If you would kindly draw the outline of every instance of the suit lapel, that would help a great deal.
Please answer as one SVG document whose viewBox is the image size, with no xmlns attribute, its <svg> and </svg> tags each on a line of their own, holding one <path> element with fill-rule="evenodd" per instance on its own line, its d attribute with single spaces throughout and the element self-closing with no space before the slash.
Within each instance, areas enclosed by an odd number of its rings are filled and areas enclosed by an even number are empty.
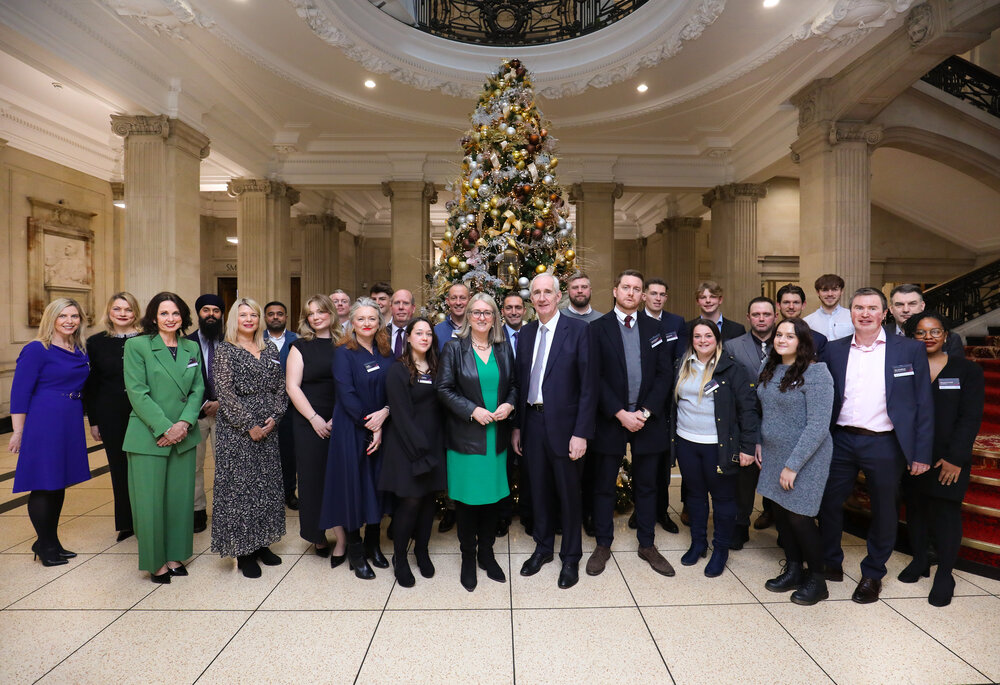
<svg viewBox="0 0 1000 685">
<path fill-rule="evenodd" d="M 628 374 L 625 356 L 624 344 L 620 330 L 617 315 L 612 312 L 611 314 L 612 318 L 604 320 L 601 325 L 603 335 L 605 335 L 615 353 L 615 357 L 618 361 L 622 371 L 626 378 Z"/>
<path fill-rule="evenodd" d="M 892 391 L 894 377 L 893 368 L 898 364 L 899 354 L 899 347 L 897 337 L 893 332 L 893 335 L 887 335 L 885 361 L 885 376 L 886 402 L 888 406 Z"/>
<path fill-rule="evenodd" d="M 552 362 L 555 359 L 554 355 L 558 354 L 561 347 L 567 335 L 566 328 L 569 326 L 567 317 L 560 315 L 549 349 L 544 375 L 542 380 L 543 384 L 548 377 L 554 365 Z"/>
<path fill-rule="evenodd" d="M 184 356 L 184 351 L 183 344 L 179 338 L 178 343 L 177 358 L 175 359 L 168 349 L 161 337 L 158 334 L 152 337 L 150 346 L 154 357 L 163 367 L 167 374 L 179 389 L 183 389 L 180 382 L 187 360 Z"/>
</svg>

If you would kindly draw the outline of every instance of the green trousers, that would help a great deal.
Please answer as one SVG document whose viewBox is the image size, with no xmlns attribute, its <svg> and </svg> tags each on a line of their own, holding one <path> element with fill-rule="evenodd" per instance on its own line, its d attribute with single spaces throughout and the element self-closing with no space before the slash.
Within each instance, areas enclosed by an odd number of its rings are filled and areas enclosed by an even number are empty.
<svg viewBox="0 0 1000 685">
<path fill-rule="evenodd" d="M 193 555 L 193 509 L 196 451 L 195 447 L 179 453 L 175 446 L 167 456 L 128 453 L 128 481 L 133 517 L 133 523 L 139 551 L 138 564 L 141 570 L 156 572 L 168 561 L 184 561 Z"/>
</svg>

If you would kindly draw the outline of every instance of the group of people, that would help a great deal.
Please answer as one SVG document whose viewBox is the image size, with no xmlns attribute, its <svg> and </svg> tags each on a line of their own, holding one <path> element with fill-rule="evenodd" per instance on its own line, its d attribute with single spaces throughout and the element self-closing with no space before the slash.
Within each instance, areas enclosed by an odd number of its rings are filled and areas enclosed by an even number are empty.
<svg viewBox="0 0 1000 685">
<path fill-rule="evenodd" d="M 529 288 L 534 320 L 526 323 L 527 303 L 515 292 L 498 302 L 457 282 L 446 292 L 448 315 L 436 323 L 417 315 L 413 294 L 381 283 L 353 302 L 343 290 L 306 299 L 296 333 L 288 330 L 285 304 L 240 298 L 224 317 L 223 301 L 211 293 L 197 298 L 197 331 L 186 303 L 174 293 L 158 293 L 141 312 L 135 297 L 124 291 L 109 298 L 101 331 L 83 342 L 84 311 L 73 299 L 56 299 L 44 311 L 38 335 L 19 355 L 11 397 L 12 451 L 20 451 L 13 492 L 29 491 L 28 510 L 38 538 L 32 548 L 46 567 L 76 556 L 60 544 L 57 527 L 66 487 L 90 478 L 82 413 L 108 453 L 119 541 L 136 534 L 140 566 L 158 584 L 186 574 L 195 534 L 208 526 L 203 460 L 210 441 L 215 455 L 210 547 L 251 579 L 282 560 L 268 548 L 285 534 L 285 506 L 298 509 L 300 536 L 335 568 L 343 563 L 362 580 L 391 565 L 399 586 L 415 586 L 408 551 L 425 579 L 435 572 L 428 548 L 440 492 L 448 502 L 439 530 L 457 525 L 463 588 L 474 591 L 480 570 L 497 583 L 507 579 L 492 550 L 517 514 L 536 547 L 519 572 L 530 577 L 554 559 L 556 534 L 561 534 L 559 588 L 578 583 L 583 531 L 597 539 L 584 571 L 599 576 L 610 560 L 619 469 L 629 455 L 638 556 L 663 577 L 676 573 L 655 545 L 655 525 L 679 533 L 669 513 L 670 470 L 676 462 L 682 475 L 682 522 L 690 526 L 691 544 L 680 563 L 691 567 L 707 557 L 710 499 L 714 530 L 705 576 L 721 576 L 731 553 L 748 541 L 756 492 L 765 505 L 753 527 L 776 525 L 786 560 L 767 588 L 808 606 L 828 597 L 826 582 L 843 580 L 843 504 L 864 471 L 873 511 L 855 602 L 876 602 L 895 539 L 900 487 L 905 498 L 913 561 L 899 576 L 905 583 L 929 575 L 931 538 L 939 561 L 929 601 L 937 606 L 950 602 L 961 535 L 960 511 L 983 405 L 983 372 L 962 356 L 961 341 L 942 316 L 926 311 L 917 286 L 897 286 L 888 300 L 880 290 L 862 287 L 842 308 L 843 280 L 828 273 L 815 282 L 822 307 L 804 319 L 805 292 L 793 284 L 747 305 L 749 328 L 722 316 L 723 290 L 713 281 L 697 286 L 698 317 L 688 322 L 666 311 L 667 283 L 628 268 L 614 281 L 612 312 L 593 311 L 590 279 L 581 272 L 569 278 L 564 309 L 559 281 L 548 272 L 535 276 Z M 381 552 L 381 524 L 389 514 L 392 561 Z"/>
</svg>

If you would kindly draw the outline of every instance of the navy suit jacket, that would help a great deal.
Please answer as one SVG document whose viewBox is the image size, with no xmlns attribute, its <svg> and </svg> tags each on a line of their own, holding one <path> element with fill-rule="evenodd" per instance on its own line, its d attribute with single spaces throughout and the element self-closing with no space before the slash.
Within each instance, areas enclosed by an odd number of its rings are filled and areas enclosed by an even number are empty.
<svg viewBox="0 0 1000 685">
<path fill-rule="evenodd" d="M 627 443 L 631 442 L 633 454 L 652 454 L 666 452 L 668 437 L 669 398 L 673 387 L 673 360 L 667 349 L 662 326 L 655 320 L 643 313 L 638 314 L 636 322 L 639 330 L 641 379 L 636 408 L 647 408 L 652 414 L 643 428 L 634 433 L 629 433 L 615 416 L 619 410 L 628 409 L 628 374 L 620 324 L 613 310 L 590 324 L 594 365 L 598 382 L 598 400 L 597 425 L 594 439 L 589 448 L 601 454 L 624 455 Z"/>
<path fill-rule="evenodd" d="M 886 406 L 888 415 L 893 425 L 895 436 L 909 465 L 915 462 L 931 464 L 935 417 L 931 382 L 925 346 L 914 340 L 894 335 L 886 335 L 885 369 Z M 853 336 L 847 336 L 827 343 L 824 360 L 833 376 L 835 391 L 831 426 L 835 426 L 843 404 L 848 357 Z M 904 366 L 911 367 L 912 375 L 896 375 L 898 368 L 900 373 L 905 373 Z"/>
<path fill-rule="evenodd" d="M 597 403 L 596 377 L 594 373 L 589 326 L 584 322 L 560 315 L 550 346 L 545 372 L 542 381 L 542 393 L 546 411 L 542 414 L 545 425 L 546 440 L 551 451 L 557 455 L 568 455 L 569 441 L 574 436 L 590 440 L 593 436 Z M 514 420 L 516 428 L 523 428 L 528 399 L 528 393 L 535 341 L 539 325 L 537 320 L 522 327 L 518 339 L 516 366 L 520 389 Z"/>
<path fill-rule="evenodd" d="M 744 326 L 736 322 L 723 317 L 720 333 L 723 342 L 729 340 L 739 337 L 747 332 Z M 693 328 L 694 324 L 702 320 L 702 317 L 696 317 L 686 323 L 688 333 Z"/>
<path fill-rule="evenodd" d="M 685 320 L 679 315 L 663 310 L 659 321 L 664 333 L 664 343 L 668 357 L 671 361 L 675 360 L 684 354 L 687 348 L 688 340 L 688 330 Z M 667 340 L 675 335 L 675 339 Z"/>
<path fill-rule="evenodd" d="M 286 330 L 285 335 L 285 340 L 284 344 L 279 352 L 279 360 L 282 371 L 284 373 L 288 356 L 291 348 L 291 343 L 298 339 L 299 335 L 290 330 Z M 269 334 L 265 329 L 264 336 L 265 341 L 272 340 Z"/>
</svg>

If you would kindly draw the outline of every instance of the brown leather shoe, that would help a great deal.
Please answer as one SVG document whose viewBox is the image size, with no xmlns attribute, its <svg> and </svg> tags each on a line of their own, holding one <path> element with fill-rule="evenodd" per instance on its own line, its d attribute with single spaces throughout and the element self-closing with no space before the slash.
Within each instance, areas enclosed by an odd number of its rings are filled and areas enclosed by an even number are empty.
<svg viewBox="0 0 1000 685">
<path fill-rule="evenodd" d="M 585 569 L 587 574 L 591 576 L 595 576 L 599 575 L 604 571 L 611 554 L 610 548 L 606 546 L 598 545 L 588 559 Z"/>
<path fill-rule="evenodd" d="M 853 601 L 860 604 L 868 604 L 876 602 L 879 598 L 881 587 L 881 581 L 877 579 L 867 577 L 863 577 L 852 596 Z"/>
<path fill-rule="evenodd" d="M 757 530 L 763 530 L 769 528 L 773 523 L 773 517 L 770 511 L 764 510 L 756 519 L 753 524 L 753 527 Z"/>
<path fill-rule="evenodd" d="M 653 570 L 662 575 L 667 576 L 675 576 L 675 571 L 671 565 L 654 546 L 648 547 L 640 547 L 637 553 L 640 558 L 649 563 Z"/>
</svg>

